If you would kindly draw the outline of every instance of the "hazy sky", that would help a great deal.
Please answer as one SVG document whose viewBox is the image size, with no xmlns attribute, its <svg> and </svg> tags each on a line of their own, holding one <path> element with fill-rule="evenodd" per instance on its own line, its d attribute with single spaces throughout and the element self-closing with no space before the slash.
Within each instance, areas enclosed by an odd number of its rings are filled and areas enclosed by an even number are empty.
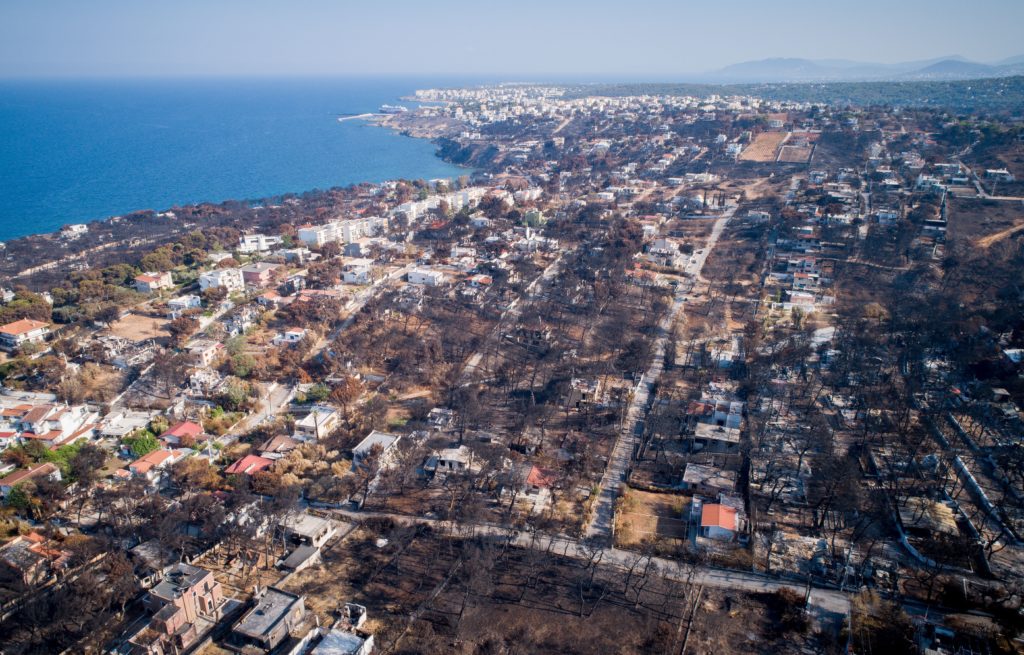
<svg viewBox="0 0 1024 655">
<path fill-rule="evenodd" d="M 409 73 L 557 75 L 562 74 L 662 77 L 710 70 L 741 61 L 769 57 L 839 58 L 891 62 L 958 54 L 977 60 L 996 60 L 1024 53 L 1024 0 L 723 0 L 503 0 L 363 0 L 358 2 L 309 0 L 0 0 L 0 76 L 292 75 Z"/>
</svg>

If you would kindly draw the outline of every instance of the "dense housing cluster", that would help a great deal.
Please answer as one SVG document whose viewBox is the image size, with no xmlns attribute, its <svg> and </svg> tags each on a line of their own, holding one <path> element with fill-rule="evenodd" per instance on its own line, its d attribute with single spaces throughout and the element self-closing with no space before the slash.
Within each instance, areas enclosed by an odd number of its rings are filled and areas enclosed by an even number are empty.
<svg viewBox="0 0 1024 655">
<path fill-rule="evenodd" d="M 1013 652 L 1019 631 L 1024 519 L 1023 401 L 1024 134 L 1018 124 L 956 117 L 934 110 L 843 107 L 745 96 L 585 95 L 552 85 L 417 91 L 422 108 L 376 119 L 390 128 L 437 140 L 441 156 L 472 168 L 459 180 L 395 181 L 272 199 L 144 212 L 8 243 L 0 332 L 0 441 L 6 542 L 1 546 L 0 631 L 7 652 L 219 653 L 520 652 Z"/>
</svg>

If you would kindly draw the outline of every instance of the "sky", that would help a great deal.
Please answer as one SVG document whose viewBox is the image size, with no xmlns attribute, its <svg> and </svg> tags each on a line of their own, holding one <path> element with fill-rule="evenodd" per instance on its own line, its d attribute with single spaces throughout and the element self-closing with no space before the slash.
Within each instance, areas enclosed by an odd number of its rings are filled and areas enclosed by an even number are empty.
<svg viewBox="0 0 1024 655">
<path fill-rule="evenodd" d="M 333 0 L 0 0 L 0 77 L 135 77 L 168 76 L 420 74 L 555 76 L 568 74 L 623 78 L 665 78 L 710 71 L 732 63 L 771 57 L 839 58 L 888 63 L 958 54 L 982 62 L 1024 54 L 1020 28 L 1024 23 L 1024 1 L 1020 0 L 766 0 L 503 0 L 417 0 L 355 1 Z"/>
</svg>

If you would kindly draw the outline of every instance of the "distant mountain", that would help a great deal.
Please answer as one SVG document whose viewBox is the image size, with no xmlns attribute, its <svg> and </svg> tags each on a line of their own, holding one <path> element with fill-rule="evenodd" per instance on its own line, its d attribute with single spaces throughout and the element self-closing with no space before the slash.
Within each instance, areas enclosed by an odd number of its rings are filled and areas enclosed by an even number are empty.
<svg viewBox="0 0 1024 655">
<path fill-rule="evenodd" d="M 1002 66 L 1015 66 L 1024 65 L 1024 55 L 1017 55 L 1019 56 L 1010 57 L 1000 61 L 996 62 L 995 61 L 995 65 Z"/>
<path fill-rule="evenodd" d="M 904 74 L 903 78 L 914 79 L 946 79 L 974 77 L 972 78 L 995 77 L 1000 76 L 1000 67 L 963 60 L 954 60 L 950 59 L 937 62 L 919 69 Z"/>
<path fill-rule="evenodd" d="M 709 73 L 695 77 L 694 81 L 726 83 L 821 82 L 854 81 L 954 80 L 999 77 L 1021 74 L 1024 70 L 1024 56 L 1014 57 L 998 62 L 988 64 L 971 61 L 959 55 L 951 55 L 934 59 L 887 64 L 872 63 L 838 59 L 815 60 L 799 58 L 773 58 L 737 63 Z"/>
<path fill-rule="evenodd" d="M 797 58 L 771 58 L 763 60 L 744 62 L 727 66 L 719 71 L 717 75 L 724 78 L 747 79 L 759 80 L 764 79 L 813 79 L 830 75 L 833 69 L 810 60 Z"/>
</svg>

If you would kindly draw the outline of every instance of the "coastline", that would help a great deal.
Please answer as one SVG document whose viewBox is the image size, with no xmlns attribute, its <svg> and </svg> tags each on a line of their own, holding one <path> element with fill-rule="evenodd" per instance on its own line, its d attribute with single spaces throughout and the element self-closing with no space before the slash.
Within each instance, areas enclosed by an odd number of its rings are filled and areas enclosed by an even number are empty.
<svg viewBox="0 0 1024 655">
<path fill-rule="evenodd" d="M 202 228 L 208 230 L 231 227 L 241 232 L 273 229 L 266 222 L 274 223 L 272 214 L 283 208 L 294 209 L 298 215 L 288 222 L 298 222 L 313 213 L 312 208 L 321 206 L 323 197 L 344 198 L 350 188 L 396 180 L 431 179 L 427 176 L 415 177 L 398 177 L 381 180 L 363 180 L 340 186 L 293 191 L 247 199 L 232 199 L 180 204 L 164 210 L 140 209 L 118 215 L 85 221 L 87 239 L 67 238 L 61 229 L 22 235 L 0 243 L 0 253 L 16 250 L 24 254 L 14 259 L 26 259 L 20 268 L 14 269 L 10 261 L 0 263 L 0 278 L 4 287 L 18 284 L 45 289 L 50 278 L 62 276 L 67 270 L 76 270 L 126 260 L 141 249 L 171 243 L 189 233 Z M 434 146 L 433 157 L 468 175 L 475 171 L 474 167 L 453 162 L 443 156 L 435 141 L 445 132 L 433 124 L 416 127 L 422 117 L 410 112 L 406 114 L 372 114 L 368 117 L 356 115 L 372 127 L 385 129 L 399 137 L 430 141 Z M 47 252 L 46 259 L 32 258 L 23 253 L 39 253 Z"/>
</svg>

